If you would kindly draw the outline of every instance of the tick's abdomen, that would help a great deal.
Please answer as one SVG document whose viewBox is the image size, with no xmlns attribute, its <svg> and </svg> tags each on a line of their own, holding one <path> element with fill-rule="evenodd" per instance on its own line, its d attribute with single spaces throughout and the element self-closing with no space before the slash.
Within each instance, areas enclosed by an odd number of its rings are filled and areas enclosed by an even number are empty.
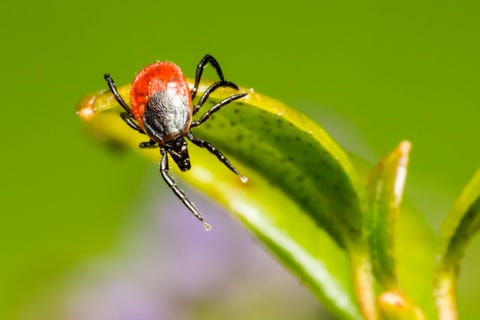
<svg viewBox="0 0 480 320">
<path fill-rule="evenodd" d="M 130 101 L 132 113 L 140 128 L 151 138 L 161 146 L 176 138 L 186 135 L 190 127 L 190 123 L 192 120 L 192 100 L 190 94 L 190 90 L 181 69 L 175 64 L 171 62 L 156 62 L 144 68 L 134 77 L 130 93 Z"/>
<path fill-rule="evenodd" d="M 155 92 L 146 103 L 143 116 L 143 126 L 146 133 L 154 140 L 161 145 L 168 141 L 187 134 L 191 120 L 191 112 L 190 99 L 183 95 L 178 95 L 177 90 L 173 88 L 167 88 L 166 90 Z"/>
<path fill-rule="evenodd" d="M 130 91 L 130 95 L 131 111 L 139 126 L 146 134 L 161 146 L 170 140 L 186 135 L 190 126 L 192 111 L 191 93 L 185 78 L 180 68 L 172 62 L 156 62 L 146 67 L 139 72 L 134 79 Z"/>
</svg>

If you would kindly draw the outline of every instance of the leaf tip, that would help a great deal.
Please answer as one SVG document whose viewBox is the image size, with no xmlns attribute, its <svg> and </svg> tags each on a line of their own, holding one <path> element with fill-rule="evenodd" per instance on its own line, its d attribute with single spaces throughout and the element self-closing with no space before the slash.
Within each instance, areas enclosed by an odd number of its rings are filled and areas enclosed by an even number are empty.
<svg viewBox="0 0 480 320">
<path fill-rule="evenodd" d="M 405 140 L 401 142 L 400 143 L 398 147 L 398 151 L 402 157 L 408 157 L 410 151 L 412 147 L 411 141 Z"/>
<path fill-rule="evenodd" d="M 91 95 L 86 97 L 79 102 L 77 106 L 76 113 L 82 120 L 87 121 L 94 117 L 95 111 L 93 105 L 94 102 L 96 98 L 96 95 Z"/>
<path fill-rule="evenodd" d="M 379 301 L 382 305 L 389 306 L 395 308 L 402 308 L 406 306 L 406 303 L 402 295 L 395 291 L 387 291 L 389 292 L 385 292 L 379 297 Z"/>
<path fill-rule="evenodd" d="M 405 294 L 398 290 L 394 290 L 385 292 L 379 296 L 378 300 L 381 314 L 383 319 L 416 319 L 420 320 L 425 318 L 421 310 L 411 302 L 409 298 L 404 295 Z"/>
</svg>

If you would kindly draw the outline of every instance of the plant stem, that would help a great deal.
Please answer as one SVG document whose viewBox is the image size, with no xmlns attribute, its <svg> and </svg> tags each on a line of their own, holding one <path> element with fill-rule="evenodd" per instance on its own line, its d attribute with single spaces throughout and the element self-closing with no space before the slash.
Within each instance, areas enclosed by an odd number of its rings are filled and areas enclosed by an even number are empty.
<svg viewBox="0 0 480 320">
<path fill-rule="evenodd" d="M 436 279 L 434 288 L 436 304 L 440 320 L 456 320 L 457 318 L 456 300 L 455 285 L 455 281 L 456 277 L 454 271 L 445 271 L 443 272 L 439 272 Z"/>
<path fill-rule="evenodd" d="M 377 320 L 378 316 L 376 302 L 376 297 L 374 287 L 374 280 L 372 268 L 368 255 L 365 251 L 357 247 L 353 250 L 350 251 L 350 256 L 353 272 L 353 277 L 356 294 L 359 300 L 361 310 L 365 319 L 370 320 Z"/>
</svg>

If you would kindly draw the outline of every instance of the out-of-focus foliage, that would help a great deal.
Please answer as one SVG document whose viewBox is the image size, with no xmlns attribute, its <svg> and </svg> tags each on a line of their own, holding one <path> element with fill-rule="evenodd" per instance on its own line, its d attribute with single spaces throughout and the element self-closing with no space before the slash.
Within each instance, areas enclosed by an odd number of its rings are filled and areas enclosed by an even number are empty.
<svg viewBox="0 0 480 320">
<path fill-rule="evenodd" d="M 409 139 L 413 145 L 406 197 L 427 216 L 436 231 L 456 196 L 478 165 L 480 150 L 476 147 L 478 138 L 480 45 L 477 40 L 479 3 L 472 1 L 461 1 L 456 3 L 405 1 L 401 3 L 303 1 L 294 5 L 266 2 L 242 2 L 233 10 L 220 1 L 206 5 L 201 2 L 140 2 L 133 6 L 129 3 L 83 1 L 75 4 L 57 1 L 43 2 L 26 1 L 0 3 L 3 14 L 0 24 L 3 49 L 0 54 L 3 115 L 1 129 L 3 140 L 0 229 L 0 318 L 14 319 L 28 316 L 30 308 L 54 303 L 60 295 L 56 290 L 71 273 L 94 256 L 109 256 L 121 246 L 132 217 L 141 217 L 145 209 L 145 178 L 158 174 L 151 164 L 134 155 L 115 157 L 87 141 L 73 109 L 79 98 L 104 86 L 103 73 L 110 72 L 119 83 L 128 83 L 140 68 L 156 60 L 171 60 L 179 64 L 188 76 L 193 76 L 195 65 L 204 53 L 210 53 L 219 59 L 227 78 L 293 105 L 319 122 L 347 149 L 352 149 L 373 161 L 385 154 L 400 140 Z M 458 289 L 460 313 L 467 319 L 477 316 L 478 238 L 466 254 Z M 417 277 L 404 270 L 399 266 L 400 277 Z M 398 238 L 409 238 L 409 232 L 398 233 Z"/>
</svg>

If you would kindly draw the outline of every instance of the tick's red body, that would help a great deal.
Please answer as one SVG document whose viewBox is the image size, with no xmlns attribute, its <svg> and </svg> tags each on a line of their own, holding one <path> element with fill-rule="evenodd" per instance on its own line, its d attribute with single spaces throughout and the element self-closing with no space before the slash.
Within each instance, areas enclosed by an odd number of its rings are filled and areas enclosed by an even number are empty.
<svg viewBox="0 0 480 320">
<path fill-rule="evenodd" d="M 162 158 L 160 164 L 160 171 L 165 181 L 177 196 L 199 220 L 204 221 L 203 217 L 195 206 L 178 187 L 168 173 L 168 154 L 175 162 L 181 171 L 187 171 L 191 167 L 186 140 L 187 139 L 198 146 L 206 149 L 213 154 L 233 172 L 239 176 L 243 182 L 247 181 L 219 150 L 207 141 L 198 138 L 189 130 L 208 120 L 210 116 L 232 101 L 245 97 L 249 93 L 239 93 L 226 98 L 216 104 L 196 121 L 192 121 L 192 117 L 207 100 L 210 94 L 219 88 L 227 87 L 239 90 L 234 83 L 225 80 L 223 74 L 217 61 L 211 55 L 207 55 L 198 63 L 194 87 L 190 90 L 182 71 L 178 66 L 170 62 L 156 62 L 144 68 L 136 75 L 131 86 L 130 95 L 130 107 L 121 97 L 112 78 L 106 73 L 104 77 L 111 91 L 120 105 L 126 111 L 119 114 L 128 126 L 142 134 L 146 134 L 150 139 L 140 144 L 141 148 L 159 147 Z M 211 64 L 216 70 L 220 80 L 212 84 L 204 92 L 194 107 L 192 101 L 197 92 L 201 76 L 204 68 L 207 64 Z M 204 222 L 206 229 L 210 227 Z"/>
<path fill-rule="evenodd" d="M 190 90 L 187 83 L 184 75 L 180 68 L 175 64 L 170 62 L 157 62 L 146 67 L 139 72 L 134 79 L 131 86 L 130 95 L 131 111 L 140 128 L 144 131 L 161 146 L 166 142 L 180 136 L 185 136 L 189 129 L 193 110 Z"/>
</svg>

